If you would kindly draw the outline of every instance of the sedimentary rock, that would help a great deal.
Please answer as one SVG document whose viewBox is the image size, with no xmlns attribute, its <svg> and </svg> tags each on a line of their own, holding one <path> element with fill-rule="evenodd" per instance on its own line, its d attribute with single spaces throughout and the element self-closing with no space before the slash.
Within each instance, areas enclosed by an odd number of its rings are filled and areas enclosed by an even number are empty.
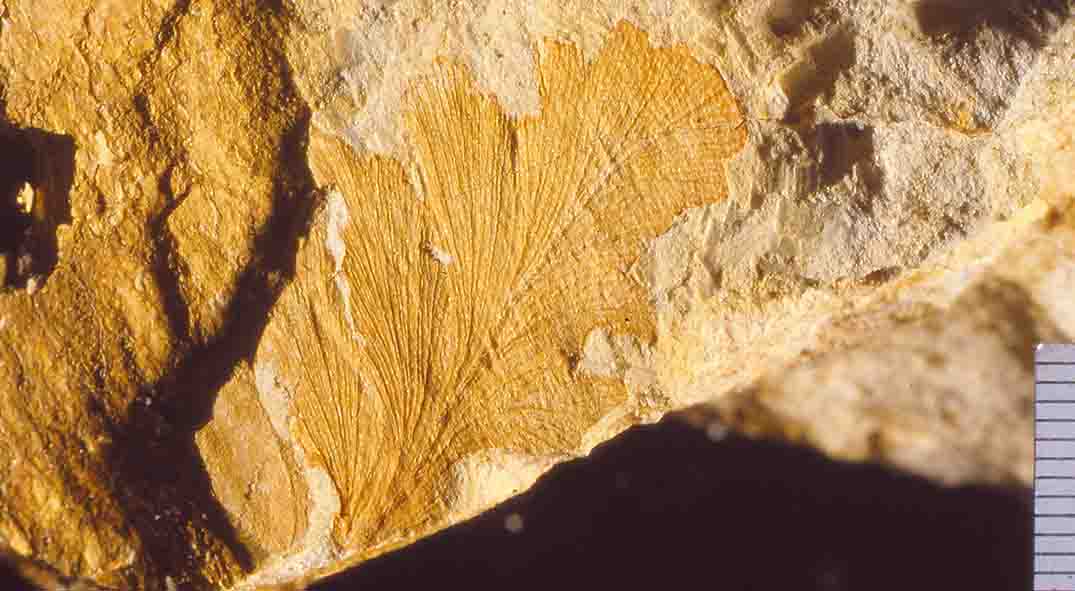
<svg viewBox="0 0 1075 591">
<path fill-rule="evenodd" d="M 1031 345 L 1075 335 L 1075 212 L 1071 171 L 1075 169 L 1075 25 L 1070 2 L 867 1 L 831 0 L 588 2 L 457 1 L 229 3 L 0 0 L 0 280 L 0 544 L 13 553 L 111 588 L 225 588 L 310 579 L 415 540 L 523 490 L 555 462 L 580 455 L 629 426 L 680 408 L 749 432 L 798 440 L 839 458 L 880 461 L 949 483 L 984 482 L 1026 487 L 1031 479 Z"/>
</svg>

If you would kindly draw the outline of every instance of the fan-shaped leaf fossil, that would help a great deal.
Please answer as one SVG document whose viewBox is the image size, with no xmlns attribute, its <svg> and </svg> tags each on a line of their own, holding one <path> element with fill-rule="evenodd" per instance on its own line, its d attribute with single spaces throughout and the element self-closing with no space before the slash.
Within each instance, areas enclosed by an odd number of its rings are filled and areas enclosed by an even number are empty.
<svg viewBox="0 0 1075 591">
<path fill-rule="evenodd" d="M 683 210 L 719 200 L 727 194 L 722 163 L 745 142 L 740 112 L 717 70 L 695 61 L 684 47 L 652 49 L 644 33 L 621 24 L 591 64 L 571 45 L 548 42 L 538 73 L 542 103 L 540 116 L 511 117 L 479 90 L 465 67 L 441 61 L 434 76 L 419 80 L 405 96 L 403 124 L 413 150 L 413 162 L 359 154 L 341 140 L 315 135 L 310 146 L 310 160 L 319 181 L 333 188 L 324 216 L 299 255 L 297 275 L 275 310 L 258 358 L 271 360 L 293 402 L 293 429 L 308 455 L 331 475 L 342 503 L 335 527 L 336 541 L 352 547 L 380 542 L 387 536 L 432 527 L 453 503 L 451 467 L 469 455 L 490 449 L 537 455 L 576 451 L 584 432 L 628 397 L 623 381 L 574 370 L 588 333 L 597 328 L 649 342 L 654 338 L 654 316 L 646 291 L 627 274 L 646 241 L 664 231 Z"/>
</svg>

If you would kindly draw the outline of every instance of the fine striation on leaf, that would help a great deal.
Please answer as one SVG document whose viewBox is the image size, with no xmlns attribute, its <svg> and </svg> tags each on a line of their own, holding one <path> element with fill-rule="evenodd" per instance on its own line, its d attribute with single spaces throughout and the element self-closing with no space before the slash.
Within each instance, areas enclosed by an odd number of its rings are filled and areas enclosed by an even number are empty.
<svg viewBox="0 0 1075 591">
<path fill-rule="evenodd" d="M 316 227 L 300 254 L 297 277 L 276 308 L 259 355 L 271 354 L 293 399 L 294 428 L 303 445 L 336 483 L 342 506 L 334 531 L 338 542 L 347 547 L 369 547 L 425 532 L 442 524 L 453 501 L 451 466 L 472 454 L 491 449 L 534 455 L 575 452 L 585 431 L 629 396 L 623 382 L 574 370 L 588 333 L 597 328 L 653 342 L 654 316 L 646 292 L 626 274 L 647 241 L 667 229 L 683 210 L 719 200 L 727 194 L 722 164 L 746 141 L 739 110 L 718 72 L 695 61 L 685 48 L 652 49 L 644 33 L 621 23 L 591 64 L 571 45 L 547 42 L 538 74 L 542 103 L 541 116 L 516 118 L 505 115 L 495 100 L 481 93 L 464 66 L 441 62 L 434 76 L 418 81 L 403 100 L 404 126 L 414 153 L 411 171 L 393 158 L 358 155 L 342 141 L 315 135 L 310 146 L 310 162 L 320 182 L 334 187 L 347 209 Z"/>
</svg>

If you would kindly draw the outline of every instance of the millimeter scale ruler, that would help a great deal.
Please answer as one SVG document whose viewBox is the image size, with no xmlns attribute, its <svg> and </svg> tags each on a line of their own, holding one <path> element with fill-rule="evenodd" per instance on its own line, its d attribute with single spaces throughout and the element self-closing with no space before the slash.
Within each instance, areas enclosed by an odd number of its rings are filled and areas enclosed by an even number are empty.
<svg viewBox="0 0 1075 591">
<path fill-rule="evenodd" d="M 1035 355 L 1035 436 L 1034 521 L 1034 576 L 1033 591 L 1075 591 L 1075 345 L 1043 344 L 1037 346 Z"/>
</svg>

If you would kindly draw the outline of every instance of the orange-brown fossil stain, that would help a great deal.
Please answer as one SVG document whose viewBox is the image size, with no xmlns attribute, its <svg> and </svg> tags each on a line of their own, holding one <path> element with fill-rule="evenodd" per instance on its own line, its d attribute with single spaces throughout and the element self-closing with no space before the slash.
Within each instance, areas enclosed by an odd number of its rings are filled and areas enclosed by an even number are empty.
<svg viewBox="0 0 1075 591">
<path fill-rule="evenodd" d="M 294 425 L 305 450 L 332 476 L 342 502 L 334 537 L 346 547 L 373 547 L 440 526 L 453 500 L 452 465 L 473 452 L 492 448 L 527 454 L 570 453 L 578 448 L 583 433 L 629 395 L 621 382 L 578 373 L 573 368 L 588 333 L 597 327 L 652 342 L 655 318 L 646 293 L 626 273 L 646 241 L 664 231 L 681 211 L 726 197 L 723 163 L 746 141 L 739 110 L 718 72 L 693 60 L 686 48 L 652 49 L 644 33 L 621 23 L 591 64 L 573 46 L 549 41 L 538 74 L 543 105 L 539 117 L 508 117 L 493 99 L 481 93 L 463 66 L 441 62 L 435 76 L 420 80 L 405 96 L 403 124 L 414 152 L 414 175 L 393 158 L 359 155 L 339 140 L 314 135 L 309 157 L 319 181 L 338 189 L 349 212 L 347 223 L 334 231 L 325 222 L 315 228 L 299 257 L 298 274 L 275 311 L 265 342 L 293 400 Z M 347 249 L 341 266 L 325 242 L 336 231 Z"/>
</svg>

